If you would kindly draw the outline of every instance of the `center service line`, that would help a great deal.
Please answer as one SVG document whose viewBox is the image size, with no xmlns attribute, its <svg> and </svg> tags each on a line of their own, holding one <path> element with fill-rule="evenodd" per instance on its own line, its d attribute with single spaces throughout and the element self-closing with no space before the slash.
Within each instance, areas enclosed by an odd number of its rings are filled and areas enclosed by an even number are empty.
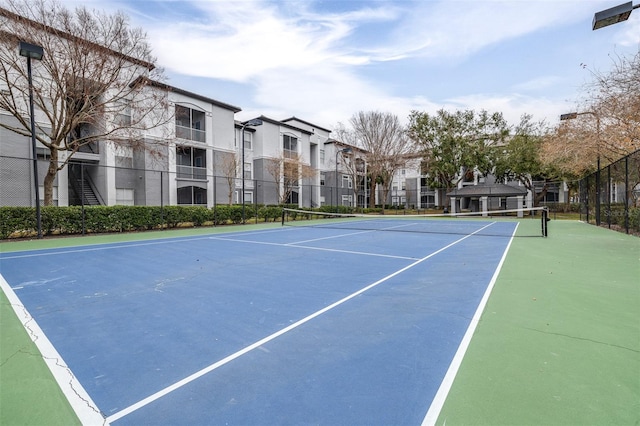
<svg viewBox="0 0 640 426">
<path fill-rule="evenodd" d="M 381 279 L 300 320 L 254 343 L 214 363 L 167 387 L 108 417 L 106 422 L 111 423 L 157 400 L 228 363 L 292 330 L 329 311 L 367 291 L 390 279 L 461 242 L 473 235 L 492 225 L 492 223 L 479 229 L 474 232 L 459 239 L 436 251 Z"/>
</svg>

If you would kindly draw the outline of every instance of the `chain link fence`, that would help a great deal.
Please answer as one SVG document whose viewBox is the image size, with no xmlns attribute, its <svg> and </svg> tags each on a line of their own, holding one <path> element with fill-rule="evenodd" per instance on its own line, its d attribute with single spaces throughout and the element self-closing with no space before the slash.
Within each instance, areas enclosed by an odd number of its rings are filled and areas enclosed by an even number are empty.
<svg viewBox="0 0 640 426">
<path fill-rule="evenodd" d="M 589 223 L 634 234 L 640 234 L 640 149 L 583 178 L 579 183 L 580 205 L 580 219 Z"/>
<path fill-rule="evenodd" d="M 78 206 L 111 205 L 161 206 L 177 205 L 215 207 L 221 205 L 243 205 L 249 211 L 263 205 L 276 205 L 289 204 L 304 207 L 336 209 L 340 206 L 365 208 L 365 191 L 361 188 L 357 191 L 341 180 L 335 185 L 318 185 L 290 183 L 285 180 L 265 180 L 208 173 L 206 168 L 183 165 L 176 165 L 176 171 L 158 170 L 161 165 L 142 159 L 116 157 L 114 166 L 107 166 L 90 162 L 71 162 L 56 174 L 50 196 L 52 206 L 73 205 Z M 0 156 L 0 206 L 35 207 L 35 188 L 32 169 L 33 161 L 27 158 Z M 41 204 L 45 201 L 44 181 L 48 164 L 47 158 L 41 157 L 38 162 L 39 187 Z"/>
<path fill-rule="evenodd" d="M 302 207 L 321 208 L 327 211 L 339 211 L 345 207 L 361 211 L 368 209 L 372 197 L 379 203 L 381 196 L 361 187 L 355 189 L 341 180 L 327 180 L 326 185 L 287 185 L 286 181 L 263 180 L 207 173 L 207 168 L 177 165 L 175 173 L 159 169 L 160 165 L 134 156 L 127 158 L 115 157 L 115 165 L 106 166 L 88 162 L 72 162 L 59 172 L 55 179 L 51 196 L 53 205 L 124 205 L 155 206 L 192 205 L 213 208 L 222 205 L 242 205 L 247 217 L 256 217 L 259 207 L 285 204 Z M 579 207 L 581 221 L 640 235 L 640 151 L 636 151 L 579 181 L 577 202 L 566 205 Z M 0 206 L 35 206 L 35 186 L 33 182 L 33 160 L 26 158 L 0 156 Z M 433 191 L 427 191 L 417 184 L 402 190 L 391 189 L 385 207 L 397 210 L 424 210 L 437 207 Z M 39 158 L 38 171 L 41 203 L 45 198 L 43 183 L 48 164 L 47 158 Z M 444 200 L 440 200 L 440 208 Z"/>
</svg>

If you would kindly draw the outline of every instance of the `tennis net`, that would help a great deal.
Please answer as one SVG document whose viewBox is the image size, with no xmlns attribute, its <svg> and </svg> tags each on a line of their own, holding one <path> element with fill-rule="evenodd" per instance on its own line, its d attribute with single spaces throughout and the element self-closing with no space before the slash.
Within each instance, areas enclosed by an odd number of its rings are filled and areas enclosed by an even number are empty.
<svg viewBox="0 0 640 426">
<path fill-rule="evenodd" d="M 547 237 L 549 217 L 547 207 L 506 210 L 498 210 L 483 212 L 466 212 L 446 214 L 378 214 L 335 213 L 283 208 L 282 221 L 282 226 L 293 226 L 374 231 L 433 233 L 469 235 L 500 236 L 510 237 L 514 235 L 518 237 Z"/>
</svg>

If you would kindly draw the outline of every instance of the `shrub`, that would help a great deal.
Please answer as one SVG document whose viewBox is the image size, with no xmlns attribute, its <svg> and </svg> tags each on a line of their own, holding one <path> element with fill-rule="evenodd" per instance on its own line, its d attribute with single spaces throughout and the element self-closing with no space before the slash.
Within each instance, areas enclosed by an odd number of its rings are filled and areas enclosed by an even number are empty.
<svg viewBox="0 0 640 426">
<path fill-rule="evenodd" d="M 282 208 L 277 206 L 263 206 L 258 209 L 257 217 L 264 220 L 266 222 L 272 221 L 274 222 L 279 221 L 282 216 Z"/>
</svg>

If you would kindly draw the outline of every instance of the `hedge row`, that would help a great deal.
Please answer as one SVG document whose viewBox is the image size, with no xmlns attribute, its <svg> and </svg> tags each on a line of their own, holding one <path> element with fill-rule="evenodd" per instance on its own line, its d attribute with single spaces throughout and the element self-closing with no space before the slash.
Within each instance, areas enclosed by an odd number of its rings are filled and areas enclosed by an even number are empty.
<svg viewBox="0 0 640 426">
<path fill-rule="evenodd" d="M 601 224 L 606 224 L 610 223 L 621 227 L 625 227 L 625 219 L 626 217 L 624 205 L 618 204 L 612 204 L 610 209 L 605 205 L 601 205 Z M 640 208 L 636 207 L 632 207 L 628 209 L 628 224 L 629 228 L 640 232 Z"/>
<path fill-rule="evenodd" d="M 58 207 L 42 207 L 41 212 L 41 227 L 43 235 L 66 235 L 81 234 L 84 228 L 86 233 L 101 233 L 138 231 L 186 226 L 198 226 L 236 224 L 242 223 L 242 206 L 219 205 L 211 209 L 201 206 L 93 206 L 84 208 L 84 218 L 82 206 Z M 37 225 L 35 207 L 0 207 L 0 239 L 30 237 L 36 235 Z M 264 206 L 256 208 L 253 206 L 245 208 L 245 220 L 278 221 L 282 214 L 282 208 L 277 206 Z"/>
</svg>

